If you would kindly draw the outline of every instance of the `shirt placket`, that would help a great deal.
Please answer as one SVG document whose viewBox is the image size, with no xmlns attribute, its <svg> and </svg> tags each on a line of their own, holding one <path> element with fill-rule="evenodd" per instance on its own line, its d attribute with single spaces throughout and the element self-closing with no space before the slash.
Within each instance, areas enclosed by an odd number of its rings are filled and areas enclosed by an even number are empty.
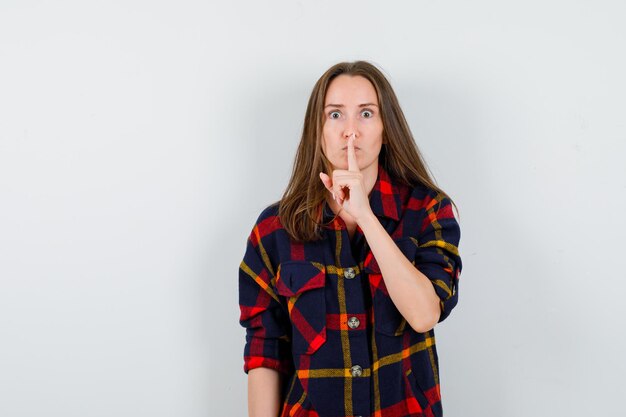
<svg viewBox="0 0 626 417">
<path fill-rule="evenodd" d="M 354 252 L 345 223 L 339 216 L 335 222 L 335 257 L 337 264 L 338 283 L 337 287 L 340 313 L 342 318 L 341 333 L 341 342 L 345 373 L 344 381 L 345 415 L 366 417 L 370 415 L 371 383 L 371 357 L 369 349 L 368 330 L 368 300 L 363 292 L 367 285 L 367 275 L 362 272 L 360 267 L 363 263 L 360 258 L 365 255 L 365 250 Z M 356 242 L 364 242 L 364 237 L 358 226 L 354 238 Z"/>
</svg>

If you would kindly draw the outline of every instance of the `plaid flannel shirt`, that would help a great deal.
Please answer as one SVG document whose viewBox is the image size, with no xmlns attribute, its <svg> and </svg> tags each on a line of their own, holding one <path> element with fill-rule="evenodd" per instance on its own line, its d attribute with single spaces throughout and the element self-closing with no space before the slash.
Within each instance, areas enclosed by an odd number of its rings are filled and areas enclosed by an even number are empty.
<svg viewBox="0 0 626 417">
<path fill-rule="evenodd" d="M 338 217 L 324 229 L 324 239 L 318 242 L 294 243 L 282 227 L 278 215 L 278 208 L 275 203 L 261 213 L 249 237 L 245 254 L 239 270 L 240 324 L 246 328 L 246 341 L 244 351 L 244 371 L 259 367 L 272 368 L 288 376 L 282 392 L 281 416 L 310 417 L 375 417 L 442 416 L 438 363 L 434 330 L 421 333 L 412 329 L 396 308 L 388 294 L 383 276 L 360 228 L 350 240 L 344 220 Z M 410 187 L 394 182 L 380 163 L 377 180 L 369 198 L 372 210 L 404 255 L 431 280 L 440 300 L 441 314 L 439 322 L 446 318 L 457 303 L 459 277 L 462 265 L 458 250 L 460 230 L 451 208 L 450 200 L 423 186 Z M 324 222 L 329 221 L 334 214 L 325 203 L 323 209 Z"/>
</svg>

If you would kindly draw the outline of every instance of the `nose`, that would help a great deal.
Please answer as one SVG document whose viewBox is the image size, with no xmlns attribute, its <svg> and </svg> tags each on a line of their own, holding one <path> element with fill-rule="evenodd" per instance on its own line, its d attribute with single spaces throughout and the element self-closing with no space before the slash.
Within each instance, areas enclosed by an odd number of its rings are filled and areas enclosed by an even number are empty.
<svg viewBox="0 0 626 417">
<path fill-rule="evenodd" d="M 355 121 L 349 120 L 346 124 L 343 134 L 344 138 L 347 139 L 353 134 L 355 135 L 355 139 L 359 137 L 359 133 L 357 127 L 357 125 Z"/>
</svg>

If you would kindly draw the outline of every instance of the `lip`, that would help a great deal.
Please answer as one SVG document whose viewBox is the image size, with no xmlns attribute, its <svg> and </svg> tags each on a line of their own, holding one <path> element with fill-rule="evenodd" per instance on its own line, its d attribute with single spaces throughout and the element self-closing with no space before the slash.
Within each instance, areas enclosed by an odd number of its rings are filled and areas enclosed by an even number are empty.
<svg viewBox="0 0 626 417">
<path fill-rule="evenodd" d="M 357 150 L 361 150 L 360 149 L 359 147 L 355 147 L 355 151 Z M 347 150 L 347 147 L 343 147 L 342 150 Z"/>
</svg>

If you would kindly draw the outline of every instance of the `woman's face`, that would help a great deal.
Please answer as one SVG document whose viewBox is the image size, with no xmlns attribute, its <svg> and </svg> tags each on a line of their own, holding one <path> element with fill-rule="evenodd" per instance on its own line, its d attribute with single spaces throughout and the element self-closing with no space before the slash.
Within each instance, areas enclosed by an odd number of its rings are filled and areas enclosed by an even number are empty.
<svg viewBox="0 0 626 417">
<path fill-rule="evenodd" d="M 322 150 L 335 169 L 348 169 L 347 156 L 347 142 L 350 135 L 355 134 L 355 150 L 359 167 L 362 171 L 369 167 L 373 170 L 377 170 L 378 158 L 383 140 L 383 126 L 376 91 L 370 81 L 361 76 L 353 76 L 342 74 L 332 80 L 327 90 L 324 105 L 324 117 L 322 137 Z"/>
</svg>

